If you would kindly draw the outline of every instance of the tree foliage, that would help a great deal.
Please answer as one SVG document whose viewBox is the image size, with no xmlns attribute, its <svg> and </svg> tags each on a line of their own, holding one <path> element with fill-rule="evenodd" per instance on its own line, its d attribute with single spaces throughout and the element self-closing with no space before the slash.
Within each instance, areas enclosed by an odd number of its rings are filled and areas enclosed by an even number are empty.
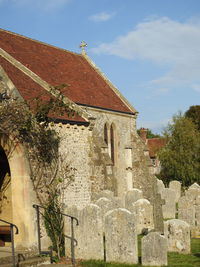
<svg viewBox="0 0 200 267">
<path fill-rule="evenodd" d="M 161 138 L 161 135 L 157 134 L 158 133 L 153 133 L 151 129 L 147 129 L 147 134 L 146 138 L 148 139 L 155 138 Z M 140 135 L 141 128 L 137 130 L 138 135 Z"/>
<path fill-rule="evenodd" d="M 189 117 L 197 127 L 200 132 L 200 105 L 194 105 L 196 106 L 192 106 L 186 111 L 185 115 L 188 119 Z"/>
<path fill-rule="evenodd" d="M 164 136 L 166 137 L 168 141 L 166 146 L 159 152 L 159 158 L 161 162 L 162 170 L 161 168 L 160 178 L 167 184 L 172 180 L 177 180 L 181 182 L 183 186 L 188 186 L 195 182 L 200 183 L 200 133 L 195 125 L 190 118 L 186 117 L 180 114 L 174 116 L 171 123 L 169 123 L 164 132 Z"/>
</svg>

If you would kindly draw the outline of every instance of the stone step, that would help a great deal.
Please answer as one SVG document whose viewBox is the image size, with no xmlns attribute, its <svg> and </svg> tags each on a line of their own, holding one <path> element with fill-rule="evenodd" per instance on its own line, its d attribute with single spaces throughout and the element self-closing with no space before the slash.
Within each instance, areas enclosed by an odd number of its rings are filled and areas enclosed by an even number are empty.
<svg viewBox="0 0 200 267">
<path fill-rule="evenodd" d="M 49 262 L 49 257 L 33 257 L 35 258 L 30 258 L 20 262 L 17 265 L 17 267 L 35 267 L 48 265 L 50 261 Z M 1 267 L 13 267 L 12 263 L 6 263 L 4 264 L 0 264 Z M 55 267 L 55 265 L 53 266 Z"/>
<path fill-rule="evenodd" d="M 37 258 L 38 256 L 38 252 L 28 251 L 16 250 L 15 253 L 15 261 L 18 262 L 24 261 L 31 258 Z M 0 250 L 0 265 L 1 267 L 3 263 L 4 264 L 12 263 L 12 251 L 10 247 L 1 247 Z"/>
<path fill-rule="evenodd" d="M 43 265 L 39 265 L 38 267 L 55 267 L 55 264 L 41 264 Z M 71 264 L 59 264 L 56 266 L 61 267 L 73 267 L 73 265 Z"/>
</svg>

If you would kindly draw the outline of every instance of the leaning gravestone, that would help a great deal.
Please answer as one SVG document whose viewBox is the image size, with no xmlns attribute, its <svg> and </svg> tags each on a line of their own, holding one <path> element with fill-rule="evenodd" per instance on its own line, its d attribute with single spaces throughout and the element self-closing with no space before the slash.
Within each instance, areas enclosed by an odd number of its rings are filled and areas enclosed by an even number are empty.
<svg viewBox="0 0 200 267">
<path fill-rule="evenodd" d="M 175 195 L 175 191 L 171 189 L 167 188 L 165 188 L 162 192 L 162 199 L 166 200 L 165 201 L 165 204 L 162 206 L 163 214 L 164 219 L 175 218 L 176 210 Z"/>
<path fill-rule="evenodd" d="M 178 181 L 171 181 L 169 184 L 169 188 L 175 191 L 175 202 L 177 203 L 179 199 L 181 196 L 181 183 Z"/>
<path fill-rule="evenodd" d="M 126 192 L 125 199 L 125 208 L 129 210 L 131 209 L 132 205 L 132 203 L 136 202 L 138 200 L 143 198 L 143 192 L 140 190 L 136 188 L 134 188 Z"/>
<path fill-rule="evenodd" d="M 147 199 L 140 199 L 133 203 L 130 211 L 134 214 L 135 214 L 137 219 L 136 221 L 136 225 L 137 233 L 140 234 L 141 234 L 143 229 L 147 229 L 150 230 L 154 229 L 153 212 L 153 207 Z"/>
<path fill-rule="evenodd" d="M 77 237 L 78 244 L 76 248 L 76 257 L 79 258 L 87 260 L 88 259 L 104 260 L 103 243 L 103 228 L 101 210 L 98 206 L 93 204 L 90 204 L 83 209 L 79 211 L 79 217 L 78 215 L 79 223 Z"/>
<path fill-rule="evenodd" d="M 148 235 L 143 237 L 142 240 L 142 265 L 147 266 L 167 266 L 168 262 L 167 261 L 167 239 L 163 236 L 156 232 L 150 232 Z"/>
<path fill-rule="evenodd" d="M 138 261 L 137 235 L 135 229 L 134 221 L 134 217 L 132 213 L 125 209 L 120 208 L 108 212 L 105 216 L 105 236 L 106 244 L 105 242 L 106 252 L 106 261 L 110 262 L 129 263 L 136 264 Z"/>
<path fill-rule="evenodd" d="M 177 252 L 183 254 L 189 254 L 191 250 L 190 243 L 191 242 L 190 235 L 190 228 L 189 224 L 185 222 L 178 219 L 173 219 L 165 222 L 164 223 L 164 234 L 168 241 L 168 251 L 173 252 Z"/>
</svg>

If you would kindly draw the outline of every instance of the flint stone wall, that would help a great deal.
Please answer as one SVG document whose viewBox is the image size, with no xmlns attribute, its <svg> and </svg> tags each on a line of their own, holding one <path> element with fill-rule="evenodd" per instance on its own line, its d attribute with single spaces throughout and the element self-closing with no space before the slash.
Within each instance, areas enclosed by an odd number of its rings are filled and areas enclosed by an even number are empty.
<svg viewBox="0 0 200 267">
<path fill-rule="evenodd" d="M 156 232 L 152 232 L 142 238 L 142 265 L 145 266 L 167 266 L 168 263 L 167 258 L 167 239 L 163 236 Z"/>
<path fill-rule="evenodd" d="M 191 252 L 190 241 L 191 243 L 190 234 L 190 228 L 189 224 L 185 222 L 178 219 L 173 219 L 165 222 L 164 223 L 164 234 L 168 241 L 168 251 L 173 252 L 177 252 L 183 254 L 188 254 Z"/>
<path fill-rule="evenodd" d="M 71 206 L 75 205 L 80 208 L 82 208 L 89 204 L 91 199 L 91 191 L 90 178 L 92 173 L 91 166 L 91 160 L 89 154 L 91 149 L 88 140 L 90 138 L 91 134 L 87 127 L 67 124 L 61 125 L 55 125 L 56 131 L 60 133 L 61 139 L 59 150 L 61 151 L 63 157 L 70 166 L 71 167 L 76 169 L 75 174 L 74 181 L 70 183 L 66 190 L 63 201 L 67 206 Z"/>
<path fill-rule="evenodd" d="M 134 264 L 138 263 L 138 256 L 137 235 L 135 229 L 134 220 L 134 216 L 129 211 L 125 209 L 120 208 L 108 212 L 105 216 L 105 228 L 106 250 L 106 261 L 111 262 L 127 263 Z"/>
</svg>

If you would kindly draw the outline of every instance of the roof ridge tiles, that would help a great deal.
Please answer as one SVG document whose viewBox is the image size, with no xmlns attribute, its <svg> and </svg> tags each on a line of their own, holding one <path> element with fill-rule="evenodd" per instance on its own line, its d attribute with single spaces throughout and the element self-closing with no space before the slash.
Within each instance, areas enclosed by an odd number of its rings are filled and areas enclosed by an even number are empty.
<svg viewBox="0 0 200 267">
<path fill-rule="evenodd" d="M 40 44 L 45 45 L 49 47 L 50 47 L 60 50 L 70 53 L 74 55 L 76 55 L 82 57 L 82 54 L 77 53 L 63 48 L 50 44 L 46 43 L 47 42 L 40 41 L 36 39 L 22 35 L 23 34 L 19 34 L 8 30 L 6 30 L 2 28 L 0 28 L 0 31 L 2 31 L 16 36 L 21 37 L 28 40 L 33 41 Z"/>
</svg>

